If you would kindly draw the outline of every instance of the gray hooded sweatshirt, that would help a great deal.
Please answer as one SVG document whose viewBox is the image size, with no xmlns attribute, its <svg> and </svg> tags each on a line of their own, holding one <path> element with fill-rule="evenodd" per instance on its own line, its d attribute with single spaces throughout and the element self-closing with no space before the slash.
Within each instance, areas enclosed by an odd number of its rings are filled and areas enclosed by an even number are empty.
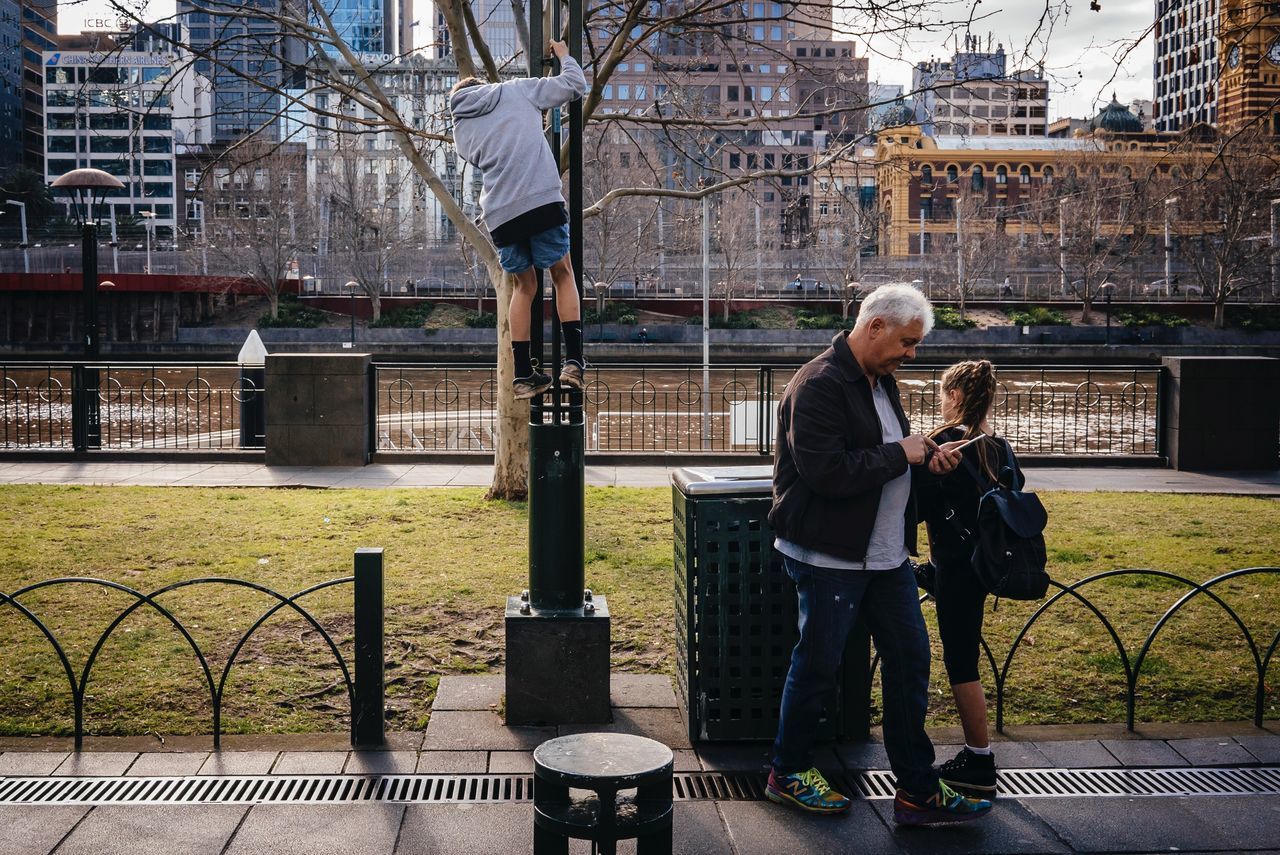
<svg viewBox="0 0 1280 855">
<path fill-rule="evenodd" d="M 450 110 L 454 118 L 454 142 L 459 155 L 482 172 L 481 206 L 487 228 L 492 231 L 523 213 L 545 205 L 564 201 L 560 171 L 543 134 L 542 112 L 583 96 L 587 90 L 584 74 L 576 60 L 566 55 L 561 61 L 561 74 L 550 77 L 523 78 L 465 88 L 451 95 Z"/>
</svg>

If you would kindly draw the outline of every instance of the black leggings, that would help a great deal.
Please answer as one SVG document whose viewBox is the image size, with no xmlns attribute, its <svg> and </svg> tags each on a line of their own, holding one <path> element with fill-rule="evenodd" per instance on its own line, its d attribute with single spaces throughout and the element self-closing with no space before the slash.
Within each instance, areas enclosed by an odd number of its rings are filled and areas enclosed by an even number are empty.
<svg viewBox="0 0 1280 855">
<path fill-rule="evenodd" d="M 945 666 L 951 686 L 979 680 L 980 639 L 987 592 L 977 578 L 968 560 L 962 558 L 940 564 L 937 571 L 935 592 L 936 610 Z"/>
</svg>

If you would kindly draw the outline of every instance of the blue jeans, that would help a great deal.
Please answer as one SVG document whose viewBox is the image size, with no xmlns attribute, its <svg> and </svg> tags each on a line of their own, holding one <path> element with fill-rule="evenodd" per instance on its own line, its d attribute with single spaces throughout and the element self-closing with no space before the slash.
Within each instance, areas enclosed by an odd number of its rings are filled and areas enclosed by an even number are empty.
<svg viewBox="0 0 1280 855">
<path fill-rule="evenodd" d="M 500 263 L 504 271 L 511 273 L 521 273 L 533 267 L 546 270 L 568 254 L 570 249 L 568 224 L 561 224 L 510 245 L 499 248 Z"/>
<path fill-rule="evenodd" d="M 935 793 L 939 782 L 933 770 L 934 748 L 924 728 L 927 709 L 930 650 L 913 573 L 907 563 L 896 569 L 883 571 L 830 569 L 807 564 L 784 556 L 784 567 L 797 584 L 800 638 L 795 647 L 783 691 L 779 727 L 773 751 L 773 767 L 782 774 L 810 769 L 812 749 L 824 699 L 835 690 L 845 643 L 854 624 L 860 616 L 870 631 L 882 662 L 883 726 L 885 748 L 899 786 L 916 795 Z"/>
</svg>

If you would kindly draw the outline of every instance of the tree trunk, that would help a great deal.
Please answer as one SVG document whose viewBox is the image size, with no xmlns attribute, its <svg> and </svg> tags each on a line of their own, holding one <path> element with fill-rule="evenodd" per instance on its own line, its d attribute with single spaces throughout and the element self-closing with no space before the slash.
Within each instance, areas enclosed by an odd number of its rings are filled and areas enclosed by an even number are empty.
<svg viewBox="0 0 1280 855">
<path fill-rule="evenodd" d="M 379 320 L 381 316 L 381 298 L 379 293 L 375 290 L 369 293 L 371 309 L 371 323 Z"/>
<path fill-rule="evenodd" d="M 514 397 L 512 386 L 514 375 L 513 361 L 509 356 L 510 343 L 509 304 L 513 289 L 513 280 L 496 263 L 486 269 L 497 296 L 497 361 L 495 401 L 494 473 L 486 499 L 513 500 L 518 501 L 528 497 L 528 403 L 517 401 Z"/>
<path fill-rule="evenodd" d="M 1082 298 L 1082 324 L 1088 325 L 1091 321 L 1092 309 L 1092 302 L 1087 290 L 1085 294 Z"/>
<path fill-rule="evenodd" d="M 269 301 L 270 315 L 272 320 L 277 320 L 279 317 L 279 293 L 274 290 L 268 290 L 267 296 Z"/>
<path fill-rule="evenodd" d="M 1225 329 L 1225 295 L 1219 295 L 1215 297 L 1214 308 L 1213 325 L 1215 329 Z"/>
<path fill-rule="evenodd" d="M 965 289 L 962 283 L 958 289 L 958 299 L 957 301 L 959 316 L 962 321 L 966 318 L 966 310 Z"/>
<path fill-rule="evenodd" d="M 726 286 L 723 297 L 723 309 L 722 314 L 724 322 L 728 324 L 730 314 L 731 302 L 730 298 L 732 293 L 731 287 Z"/>
</svg>

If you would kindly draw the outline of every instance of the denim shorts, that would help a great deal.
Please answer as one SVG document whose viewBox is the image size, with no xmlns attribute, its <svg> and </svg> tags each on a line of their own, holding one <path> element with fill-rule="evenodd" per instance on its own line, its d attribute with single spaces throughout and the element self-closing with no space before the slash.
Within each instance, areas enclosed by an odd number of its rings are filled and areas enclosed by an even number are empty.
<svg viewBox="0 0 1280 855">
<path fill-rule="evenodd" d="M 501 267 L 509 273 L 520 273 L 532 267 L 546 270 L 569 253 L 569 225 L 565 223 L 551 228 L 510 245 L 499 248 Z"/>
</svg>

